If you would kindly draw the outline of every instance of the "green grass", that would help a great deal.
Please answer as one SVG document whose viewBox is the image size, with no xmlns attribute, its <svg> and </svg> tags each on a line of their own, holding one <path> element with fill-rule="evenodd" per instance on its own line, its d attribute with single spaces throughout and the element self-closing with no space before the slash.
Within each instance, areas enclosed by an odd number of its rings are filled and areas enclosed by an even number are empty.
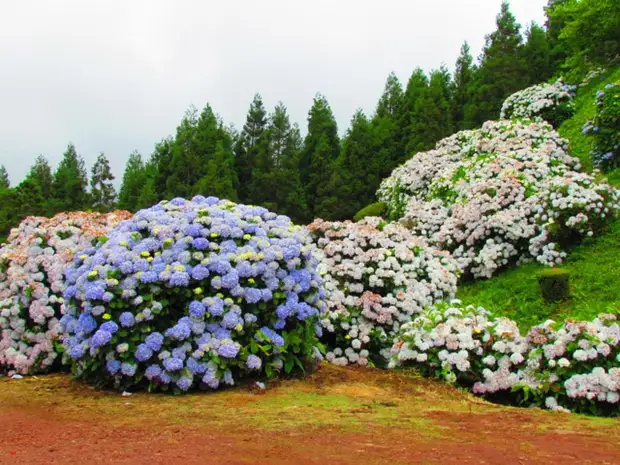
<svg viewBox="0 0 620 465">
<path fill-rule="evenodd" d="M 522 329 L 526 329 L 535 324 L 541 323 L 548 319 L 561 320 L 568 318 L 590 320 L 600 313 L 620 313 L 620 221 L 615 221 L 606 235 L 587 240 L 570 253 L 563 268 L 570 272 L 571 299 L 556 303 L 548 303 L 543 300 L 538 283 L 538 274 L 548 268 L 542 265 L 532 263 L 508 270 L 494 278 L 462 284 L 456 296 L 466 303 L 480 305 L 493 312 L 497 316 L 506 316 L 518 322 Z"/>
<path fill-rule="evenodd" d="M 587 240 L 571 251 L 563 268 L 570 272 L 571 299 L 563 302 L 549 304 L 542 299 L 537 277 L 547 267 L 532 263 L 508 270 L 492 279 L 462 284 L 457 294 L 464 302 L 483 306 L 498 316 L 506 316 L 517 321 L 524 331 L 534 324 L 541 323 L 548 319 L 561 320 L 568 318 L 588 320 L 603 312 L 620 314 L 620 219 L 611 224 L 605 235 Z M 592 171 L 590 156 L 592 146 L 590 138 L 582 133 L 581 128 L 595 113 L 595 97 L 597 90 L 614 80 L 620 79 L 620 66 L 580 88 L 575 100 L 576 112 L 572 118 L 564 122 L 559 129 L 559 134 L 570 141 L 570 153 L 580 159 L 585 170 Z M 620 168 L 605 174 L 607 181 L 612 185 L 620 187 Z"/>
</svg>

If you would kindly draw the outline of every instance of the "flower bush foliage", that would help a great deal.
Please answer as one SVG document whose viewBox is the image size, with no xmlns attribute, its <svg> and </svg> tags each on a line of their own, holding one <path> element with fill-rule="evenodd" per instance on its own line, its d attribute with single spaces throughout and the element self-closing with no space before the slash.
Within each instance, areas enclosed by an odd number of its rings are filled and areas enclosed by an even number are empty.
<svg viewBox="0 0 620 465">
<path fill-rule="evenodd" d="M 0 372 L 14 372 L 18 374 L 33 374 L 49 370 L 57 359 L 57 345 L 60 332 L 59 318 L 65 285 L 63 276 L 65 268 L 70 264 L 76 251 L 92 245 L 93 240 L 106 234 L 109 229 L 130 216 L 128 212 L 117 211 L 109 214 L 75 212 L 59 214 L 50 219 L 41 217 L 28 217 L 12 231 L 6 244 L 0 248 Z"/>
<path fill-rule="evenodd" d="M 314 239 L 313 254 L 319 261 L 319 271 L 323 278 L 327 299 L 327 306 L 321 321 L 324 331 L 323 340 L 328 350 L 326 357 L 328 361 L 341 365 L 354 364 L 362 365 L 387 363 L 393 338 L 402 324 L 409 321 L 426 306 L 438 301 L 452 298 L 456 292 L 457 268 L 449 254 L 428 246 L 424 239 L 413 237 L 407 229 L 395 223 L 387 224 L 377 217 L 368 217 L 357 223 L 347 222 L 329 222 L 318 219 L 308 226 Z"/>
<path fill-rule="evenodd" d="M 595 164 L 599 167 L 605 170 L 620 167 L 620 80 L 619 81 L 606 85 L 604 89 L 598 90 L 596 98 L 596 114 L 594 120 L 586 123 L 583 128 L 584 134 L 591 134 L 594 139 L 592 157 Z"/>
<path fill-rule="evenodd" d="M 522 337 L 515 322 L 505 318 L 493 318 L 484 308 L 464 305 L 456 300 L 431 306 L 411 322 L 403 325 L 392 349 L 391 366 L 412 366 L 426 376 L 432 376 L 471 388 L 476 394 L 494 397 L 503 396 L 514 403 L 531 404 L 556 410 L 606 414 L 617 414 L 620 395 L 620 326 L 615 315 L 602 315 L 591 322 L 567 321 L 561 325 L 550 321 L 532 328 L 527 336 Z"/>
<path fill-rule="evenodd" d="M 151 390 L 186 391 L 194 387 L 213 389 L 251 375 L 275 376 L 280 370 L 288 372 L 305 366 L 320 357 L 317 340 L 318 316 L 324 305 L 316 263 L 311 256 L 306 231 L 292 225 L 288 217 L 277 215 L 263 208 L 241 205 L 211 197 L 198 196 L 189 201 L 178 198 L 138 212 L 133 218 L 111 231 L 106 242 L 83 251 L 66 274 L 65 307 L 61 323 L 66 333 L 64 344 L 75 375 L 94 384 L 126 389 L 147 386 Z"/>
<path fill-rule="evenodd" d="M 580 168 L 578 160 L 566 154 L 566 141 L 560 138 L 548 123 L 521 121 L 486 122 L 481 129 L 460 132 L 439 142 L 434 150 L 418 154 L 394 171 L 382 184 L 378 192 L 379 199 L 389 204 L 391 218 L 399 218 L 414 234 L 427 238 L 430 244 L 451 252 L 464 272 L 476 278 L 489 277 L 506 265 L 532 259 L 548 265 L 560 264 L 566 255 L 563 249 L 584 237 L 599 233 L 620 209 L 620 192 L 605 184 L 598 184 L 592 176 L 576 171 Z"/>
<path fill-rule="evenodd" d="M 500 119 L 509 119 L 516 118 L 530 120 L 540 118 L 557 127 L 564 121 L 572 116 L 574 112 L 572 103 L 575 93 L 575 87 L 558 80 L 552 84 L 541 84 L 533 86 L 517 92 L 508 97 L 503 104 L 500 115 Z"/>
</svg>

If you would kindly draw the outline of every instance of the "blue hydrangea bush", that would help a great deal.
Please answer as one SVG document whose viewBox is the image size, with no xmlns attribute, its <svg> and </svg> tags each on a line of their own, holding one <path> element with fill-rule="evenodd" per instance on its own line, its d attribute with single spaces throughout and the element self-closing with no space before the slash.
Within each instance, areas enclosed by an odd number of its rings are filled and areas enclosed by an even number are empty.
<svg viewBox="0 0 620 465">
<path fill-rule="evenodd" d="M 111 231 L 106 241 L 79 254 L 66 274 L 65 308 L 61 323 L 64 333 L 65 360 L 69 363 L 75 376 L 96 385 L 124 390 L 144 387 L 148 389 L 181 392 L 194 388 L 215 389 L 224 384 L 231 385 L 243 377 L 275 376 L 280 372 L 302 370 L 321 357 L 317 339 L 318 317 L 324 306 L 321 282 L 308 246 L 309 237 L 304 230 L 293 225 L 288 217 L 276 215 L 265 208 L 241 205 L 211 197 L 198 196 L 190 201 L 178 198 L 141 211 Z"/>
<path fill-rule="evenodd" d="M 588 121 L 582 129 L 583 133 L 593 136 L 593 148 L 591 155 L 595 165 L 603 170 L 608 170 L 620 167 L 620 81 L 615 82 L 608 84 L 602 89 L 597 92 L 596 99 L 596 114 L 594 120 Z"/>
</svg>

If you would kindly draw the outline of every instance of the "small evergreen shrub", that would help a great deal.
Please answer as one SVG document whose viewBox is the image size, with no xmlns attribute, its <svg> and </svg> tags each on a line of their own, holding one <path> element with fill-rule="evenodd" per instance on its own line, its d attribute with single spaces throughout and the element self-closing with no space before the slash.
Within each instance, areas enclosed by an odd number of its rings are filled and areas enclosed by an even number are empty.
<svg viewBox="0 0 620 465">
<path fill-rule="evenodd" d="M 565 270 L 556 268 L 551 268 L 541 272 L 538 277 L 538 281 L 543 298 L 548 302 L 555 302 L 565 300 L 570 297 L 569 278 L 569 272 Z"/>
<path fill-rule="evenodd" d="M 383 217 L 387 212 L 387 205 L 383 202 L 376 202 L 365 207 L 356 213 L 353 219 L 357 222 L 367 217 Z"/>
<path fill-rule="evenodd" d="M 317 340 L 318 316 L 323 307 L 323 293 L 305 229 L 293 226 L 288 217 L 277 215 L 263 208 L 241 205 L 211 197 L 198 196 L 189 201 L 177 198 L 140 211 L 109 233 L 107 241 L 80 253 L 66 275 L 65 306 L 62 321 L 66 358 L 75 376 L 97 386 L 107 386 L 122 390 L 145 388 L 179 393 L 193 388 L 214 389 L 249 376 L 275 376 L 281 371 L 302 370 L 321 356 Z"/>
</svg>

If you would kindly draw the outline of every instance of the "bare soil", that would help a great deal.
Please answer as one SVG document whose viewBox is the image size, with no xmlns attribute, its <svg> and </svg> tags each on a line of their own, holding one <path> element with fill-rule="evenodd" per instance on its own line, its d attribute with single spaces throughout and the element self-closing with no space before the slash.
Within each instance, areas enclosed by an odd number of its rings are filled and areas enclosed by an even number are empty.
<svg viewBox="0 0 620 465">
<path fill-rule="evenodd" d="M 324 367 L 304 380 L 288 380 L 270 384 L 265 392 L 250 385 L 215 393 L 200 393 L 179 397 L 141 393 L 125 398 L 117 393 L 98 391 L 74 381 L 65 374 L 14 380 L 0 377 L 0 464 L 302 464 L 550 464 L 567 463 L 590 464 L 620 464 L 620 421 L 493 405 L 454 388 L 406 374 L 367 369 Z"/>
</svg>

